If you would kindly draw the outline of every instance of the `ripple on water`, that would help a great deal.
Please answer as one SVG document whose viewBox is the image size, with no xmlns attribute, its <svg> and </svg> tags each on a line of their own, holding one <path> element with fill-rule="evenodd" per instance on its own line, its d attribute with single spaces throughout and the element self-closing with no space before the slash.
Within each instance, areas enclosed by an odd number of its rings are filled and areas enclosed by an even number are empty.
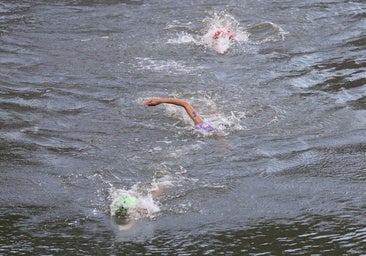
<svg viewBox="0 0 366 256">
<path fill-rule="evenodd" d="M 231 230 L 211 230 L 207 232 L 199 231 L 192 232 L 179 231 L 175 232 L 175 239 L 172 239 L 171 235 L 168 231 L 161 232 L 156 236 L 144 242 L 143 249 L 160 254 L 175 254 L 216 255 L 223 254 L 236 255 L 249 254 L 267 255 L 287 253 L 293 255 L 314 254 L 359 254 L 363 252 L 365 248 L 363 242 L 365 235 L 365 228 L 355 226 L 345 227 L 349 221 L 330 216 L 309 215 L 300 217 L 298 220 L 277 220 L 265 221 L 244 227 L 238 227 Z M 135 246 L 141 245 L 140 243 L 132 241 L 117 243 L 116 249 L 126 252 L 132 251 Z M 199 229 L 206 229 L 206 226 Z"/>
</svg>

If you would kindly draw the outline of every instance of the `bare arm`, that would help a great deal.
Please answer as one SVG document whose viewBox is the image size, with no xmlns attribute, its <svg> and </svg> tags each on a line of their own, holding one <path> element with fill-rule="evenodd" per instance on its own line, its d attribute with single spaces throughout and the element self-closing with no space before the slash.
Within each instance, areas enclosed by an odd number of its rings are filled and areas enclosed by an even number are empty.
<svg viewBox="0 0 366 256">
<path fill-rule="evenodd" d="M 193 121 L 195 125 L 196 125 L 203 122 L 203 120 L 199 115 L 197 111 L 187 102 L 183 100 L 172 98 L 153 98 L 143 102 L 143 105 L 148 106 L 155 106 L 160 104 L 163 103 L 171 104 L 179 106 L 184 107 L 187 113 Z"/>
</svg>

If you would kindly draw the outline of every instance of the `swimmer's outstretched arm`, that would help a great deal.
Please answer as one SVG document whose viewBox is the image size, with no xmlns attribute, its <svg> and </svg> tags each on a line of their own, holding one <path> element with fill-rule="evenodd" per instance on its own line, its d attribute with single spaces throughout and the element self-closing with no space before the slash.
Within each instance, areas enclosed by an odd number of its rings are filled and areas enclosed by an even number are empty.
<svg viewBox="0 0 366 256">
<path fill-rule="evenodd" d="M 154 98 L 146 100 L 143 103 L 143 105 L 148 106 L 155 106 L 160 104 L 163 103 L 171 104 L 179 106 L 184 107 L 187 113 L 193 121 L 195 125 L 199 124 L 204 122 L 202 118 L 201 118 L 196 110 L 187 102 L 186 101 L 174 98 Z"/>
</svg>

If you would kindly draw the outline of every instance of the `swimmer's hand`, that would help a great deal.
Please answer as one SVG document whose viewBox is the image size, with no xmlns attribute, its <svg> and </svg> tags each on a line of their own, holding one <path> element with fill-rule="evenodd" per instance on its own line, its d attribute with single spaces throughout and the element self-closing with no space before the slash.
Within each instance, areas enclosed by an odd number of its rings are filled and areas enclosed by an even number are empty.
<svg viewBox="0 0 366 256">
<path fill-rule="evenodd" d="M 145 106 L 155 106 L 161 104 L 159 103 L 163 103 L 162 102 L 160 98 L 154 98 L 146 100 L 142 103 Z"/>
</svg>

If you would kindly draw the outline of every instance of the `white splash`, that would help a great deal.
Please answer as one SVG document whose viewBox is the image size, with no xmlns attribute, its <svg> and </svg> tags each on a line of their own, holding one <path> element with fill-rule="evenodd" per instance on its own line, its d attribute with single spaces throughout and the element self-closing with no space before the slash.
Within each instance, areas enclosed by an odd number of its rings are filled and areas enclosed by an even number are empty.
<svg viewBox="0 0 366 256">
<path fill-rule="evenodd" d="M 178 34 L 178 37 L 173 39 L 169 39 L 168 42 L 170 44 L 189 44 L 191 43 L 199 45 L 200 43 L 200 41 L 194 38 L 194 36 L 187 33 L 185 32 L 180 33 L 182 34 Z"/>
<path fill-rule="evenodd" d="M 207 122 L 209 123 L 215 128 L 216 132 L 222 135 L 227 135 L 235 131 L 243 130 L 244 128 L 241 123 L 242 123 L 242 119 L 246 117 L 244 112 L 231 111 L 230 114 L 226 114 L 220 113 L 216 115 L 211 115 L 207 117 L 206 118 Z"/>
<path fill-rule="evenodd" d="M 244 42 L 248 41 L 248 34 L 243 28 L 239 27 L 239 23 L 235 19 L 234 17 L 228 14 L 224 13 L 214 13 L 212 17 L 205 18 L 203 22 L 205 26 L 202 36 L 197 36 L 191 35 L 185 32 L 179 34 L 177 38 L 168 40 L 168 43 L 173 44 L 191 44 L 202 45 L 221 54 L 223 54 L 233 45 L 237 43 Z"/>
</svg>

